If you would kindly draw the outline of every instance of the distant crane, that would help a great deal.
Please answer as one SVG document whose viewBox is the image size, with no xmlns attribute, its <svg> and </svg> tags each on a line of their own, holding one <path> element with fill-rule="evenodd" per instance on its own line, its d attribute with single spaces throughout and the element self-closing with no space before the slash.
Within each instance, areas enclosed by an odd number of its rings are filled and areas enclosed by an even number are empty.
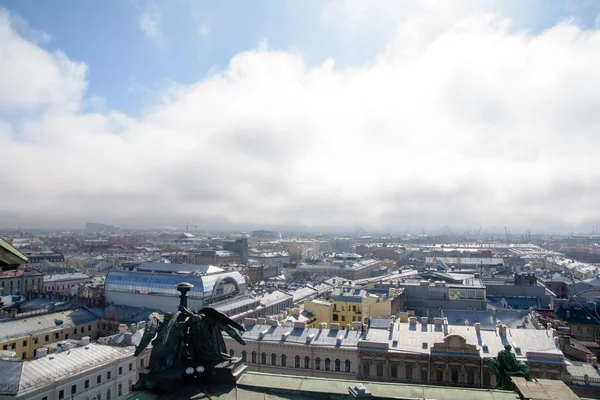
<svg viewBox="0 0 600 400">
<path fill-rule="evenodd" d="M 506 243 L 509 244 L 510 244 L 509 233 L 506 226 L 503 228 L 505 229 L 506 239 Z"/>
<path fill-rule="evenodd" d="M 189 228 L 196 228 L 199 226 L 195 225 L 191 225 L 190 223 L 185 223 L 187 224 L 174 224 L 170 226 L 176 226 L 185 227 L 186 229 L 186 233 L 189 233 Z"/>
</svg>

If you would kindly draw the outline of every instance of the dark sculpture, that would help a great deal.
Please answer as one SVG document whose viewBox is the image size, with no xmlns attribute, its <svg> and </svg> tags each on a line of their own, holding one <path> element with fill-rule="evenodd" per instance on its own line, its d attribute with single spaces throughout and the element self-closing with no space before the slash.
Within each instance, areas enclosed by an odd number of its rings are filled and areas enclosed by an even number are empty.
<svg viewBox="0 0 600 400">
<path fill-rule="evenodd" d="M 243 332 L 244 328 L 224 314 L 214 309 L 206 307 L 197 312 L 193 312 L 187 308 L 187 292 L 194 286 L 186 282 L 177 284 L 177 288 L 180 292 L 180 304 L 175 314 L 166 313 L 161 321 L 157 313 L 151 314 L 145 328 L 143 336 L 135 351 L 136 356 L 140 354 L 151 341 L 153 346 L 150 358 L 149 373 L 155 374 L 179 369 L 197 371 L 209 370 L 225 361 L 230 361 L 234 358 L 228 354 L 222 334 L 223 331 L 242 345 L 246 344 L 239 332 Z"/>
<path fill-rule="evenodd" d="M 511 345 L 505 345 L 505 349 L 499 352 L 497 358 L 491 358 L 486 360 L 486 364 L 495 374 L 497 381 L 496 389 L 513 390 L 513 384 L 510 377 L 521 377 L 529 381 L 531 380 L 529 367 L 523 362 L 517 360 L 515 354 L 511 352 Z"/>
</svg>

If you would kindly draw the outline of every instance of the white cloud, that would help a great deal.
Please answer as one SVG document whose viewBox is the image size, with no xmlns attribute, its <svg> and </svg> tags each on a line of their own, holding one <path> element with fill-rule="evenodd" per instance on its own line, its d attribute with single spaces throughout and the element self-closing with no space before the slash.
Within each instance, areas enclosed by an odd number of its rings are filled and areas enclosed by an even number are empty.
<svg viewBox="0 0 600 400">
<path fill-rule="evenodd" d="M 85 64 L 73 61 L 60 52 L 47 52 L 31 42 L 26 40 L 15 31 L 11 23 L 13 19 L 5 10 L 0 9 L 0 74 L 0 107 L 9 110 L 31 110 L 42 106 L 53 107 L 59 106 L 71 109 L 77 108 L 86 85 L 85 75 L 87 69 Z"/>
<path fill-rule="evenodd" d="M 17 172 L 0 176 L 4 190 L 0 200 L 0 221 L 14 221 L 81 224 L 88 220 L 144 226 L 188 220 L 212 228 L 246 225 L 262 226 L 369 227 L 509 226 L 512 231 L 528 228 L 554 230 L 587 229 L 597 222 L 597 200 L 600 190 L 597 163 L 600 96 L 600 33 L 564 23 L 535 36 L 507 30 L 507 22 L 488 13 L 465 13 L 432 29 L 425 13 L 400 23 L 386 49 L 369 66 L 336 70 L 335 59 L 310 67 L 299 54 L 275 50 L 264 45 L 233 57 L 226 69 L 190 86 L 174 85 L 149 112 L 137 120 L 116 111 L 84 113 L 53 107 L 37 119 L 29 118 L 16 125 L 0 122 L 0 168 Z M 14 54 L 26 54 L 25 48 L 45 55 L 57 71 L 62 61 L 17 37 Z M 37 93 L 53 92 L 54 83 L 46 82 Z M 25 68 L 28 58 L 16 57 L 14 63 Z M 13 85 L 24 84 L 28 76 L 17 76 Z M 8 83 L 0 80 L 0 94 Z"/>
<path fill-rule="evenodd" d="M 155 7 L 149 7 L 140 14 L 138 23 L 140 28 L 144 33 L 147 36 L 151 39 L 156 42 L 157 45 L 163 45 L 164 41 L 162 27 L 162 18 L 157 8 Z"/>
</svg>

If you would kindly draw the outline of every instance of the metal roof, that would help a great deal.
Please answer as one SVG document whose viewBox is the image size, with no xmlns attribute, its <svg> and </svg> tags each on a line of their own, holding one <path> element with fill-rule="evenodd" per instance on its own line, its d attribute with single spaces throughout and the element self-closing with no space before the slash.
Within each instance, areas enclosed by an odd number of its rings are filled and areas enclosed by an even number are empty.
<svg viewBox="0 0 600 400">
<path fill-rule="evenodd" d="M 85 309 L 78 309 L 29 317 L 21 319 L 10 319 L 0 320 L 0 341 L 4 341 L 39 334 L 57 329 L 62 329 L 72 327 L 100 319 Z M 57 321 L 63 321 L 58 326 Z"/>
<path fill-rule="evenodd" d="M 358 330 L 345 330 L 341 329 L 337 330 L 331 329 L 305 328 L 295 328 L 278 326 L 262 325 L 248 326 L 242 336 L 247 341 L 258 341 L 285 344 L 306 345 L 307 337 L 314 335 L 309 346 L 325 347 L 356 348 L 362 332 Z M 282 339 L 282 334 L 290 332 L 284 342 Z M 337 345 L 337 338 L 342 337 L 341 345 Z M 260 339 L 260 337 L 265 330 L 267 331 Z"/>
<path fill-rule="evenodd" d="M 4 360 L 0 360 L 0 393 L 15 394 L 32 390 L 50 383 L 59 381 L 68 377 L 82 373 L 89 369 L 113 362 L 118 359 L 133 356 L 134 347 L 122 347 L 90 344 L 84 347 L 75 348 L 27 362 Z"/>
</svg>

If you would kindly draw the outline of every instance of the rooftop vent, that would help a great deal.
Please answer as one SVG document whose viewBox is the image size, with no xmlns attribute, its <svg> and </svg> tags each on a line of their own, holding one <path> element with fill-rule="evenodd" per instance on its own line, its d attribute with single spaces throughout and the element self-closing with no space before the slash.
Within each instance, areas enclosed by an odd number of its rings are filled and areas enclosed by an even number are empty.
<svg viewBox="0 0 600 400">
<path fill-rule="evenodd" d="M 341 345 L 343 338 L 343 336 L 340 336 L 336 338 L 336 345 Z"/>
<path fill-rule="evenodd" d="M 263 339 L 266 334 L 268 333 L 268 329 L 264 329 L 266 330 L 262 330 L 259 334 L 259 339 Z"/>
<path fill-rule="evenodd" d="M 281 340 L 284 341 L 285 341 L 290 334 L 289 330 L 288 332 L 283 333 L 281 336 Z"/>
<path fill-rule="evenodd" d="M 315 335 L 313 334 L 309 334 L 311 335 L 306 336 L 306 344 L 310 344 L 314 338 Z"/>
</svg>

